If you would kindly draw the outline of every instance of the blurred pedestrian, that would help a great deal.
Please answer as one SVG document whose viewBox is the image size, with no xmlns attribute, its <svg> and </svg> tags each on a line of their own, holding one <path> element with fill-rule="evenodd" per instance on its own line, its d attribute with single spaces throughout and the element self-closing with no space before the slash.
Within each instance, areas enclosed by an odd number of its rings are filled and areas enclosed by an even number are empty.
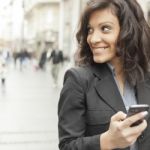
<svg viewBox="0 0 150 150">
<path fill-rule="evenodd" d="M 144 17 L 143 11 L 136 0 L 90 0 L 82 15 L 80 24 L 77 36 L 79 51 L 77 63 L 80 67 L 73 68 L 67 71 L 64 78 L 64 84 L 61 93 L 58 107 L 59 123 L 59 146 L 60 150 L 131 150 L 150 150 L 150 114 L 144 119 L 148 112 L 144 112 L 136 114 L 130 117 L 126 118 L 126 114 L 130 105 L 144 103 L 150 104 L 150 53 L 150 29 Z M 143 121 L 138 125 L 133 127 L 132 124 L 139 120 Z"/>
<path fill-rule="evenodd" d="M 6 78 L 7 71 L 6 64 L 5 62 L 1 62 L 0 66 L 0 70 L 1 84 L 3 86 L 5 86 Z"/>
<path fill-rule="evenodd" d="M 52 51 L 50 55 L 49 59 L 52 63 L 51 72 L 52 78 L 53 76 L 54 85 L 57 86 L 58 82 L 58 78 L 61 67 L 61 66 L 63 63 L 63 52 L 62 51 L 58 49 L 59 48 L 55 46 L 55 47 Z"/>
<path fill-rule="evenodd" d="M 45 70 L 45 66 L 47 59 L 47 50 L 45 49 L 41 54 L 41 56 L 39 62 L 39 68 L 43 70 Z"/>
</svg>

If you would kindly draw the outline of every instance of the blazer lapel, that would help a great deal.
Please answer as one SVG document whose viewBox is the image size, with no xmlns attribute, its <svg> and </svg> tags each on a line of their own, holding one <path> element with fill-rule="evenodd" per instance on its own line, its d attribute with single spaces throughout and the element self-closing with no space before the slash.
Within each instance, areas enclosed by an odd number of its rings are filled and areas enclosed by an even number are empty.
<svg viewBox="0 0 150 150">
<path fill-rule="evenodd" d="M 95 65 L 94 69 L 94 73 L 99 79 L 97 83 L 95 85 L 96 90 L 98 94 L 101 98 L 103 100 L 115 111 L 117 112 L 117 111 L 121 110 L 125 112 L 126 112 L 126 110 L 121 96 L 119 92 L 116 84 L 113 77 L 111 72 L 107 65 L 106 65 L 99 64 Z"/>
</svg>

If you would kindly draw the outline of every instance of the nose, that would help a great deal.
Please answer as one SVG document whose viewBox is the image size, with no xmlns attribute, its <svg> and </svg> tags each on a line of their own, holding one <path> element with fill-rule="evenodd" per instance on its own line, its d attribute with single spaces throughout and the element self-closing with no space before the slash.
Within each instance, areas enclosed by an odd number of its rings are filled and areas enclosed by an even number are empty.
<svg viewBox="0 0 150 150">
<path fill-rule="evenodd" d="M 93 32 L 93 35 L 92 33 L 90 40 L 91 38 L 91 43 L 94 44 L 95 44 L 102 41 L 102 37 L 100 33 L 98 32 Z"/>
</svg>

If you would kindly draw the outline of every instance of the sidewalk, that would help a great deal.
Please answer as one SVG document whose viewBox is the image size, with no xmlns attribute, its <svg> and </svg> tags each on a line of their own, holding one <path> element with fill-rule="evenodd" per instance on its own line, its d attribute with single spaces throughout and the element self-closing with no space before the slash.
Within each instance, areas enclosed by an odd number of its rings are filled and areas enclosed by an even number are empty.
<svg viewBox="0 0 150 150">
<path fill-rule="evenodd" d="M 52 88 L 52 81 L 51 77 L 49 73 L 40 71 L 34 72 L 27 71 L 23 72 L 16 71 L 12 71 L 8 76 L 6 82 L 6 87 L 2 88 L 1 86 L 0 97 L 0 149 L 3 150 L 58 150 L 58 146 L 57 119 L 57 106 L 60 88 Z"/>
</svg>

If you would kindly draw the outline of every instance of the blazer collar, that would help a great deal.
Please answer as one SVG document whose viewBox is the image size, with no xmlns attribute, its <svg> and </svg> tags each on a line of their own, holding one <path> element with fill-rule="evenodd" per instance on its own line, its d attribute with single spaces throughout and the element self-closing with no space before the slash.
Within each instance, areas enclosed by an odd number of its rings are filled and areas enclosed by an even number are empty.
<svg viewBox="0 0 150 150">
<path fill-rule="evenodd" d="M 112 73 L 108 67 L 107 64 L 94 64 L 91 68 L 92 71 L 94 75 L 95 76 L 99 79 L 97 81 L 95 84 L 95 88 L 98 94 L 104 102 L 108 104 L 115 112 L 116 110 L 116 112 L 121 110 L 125 112 L 126 113 L 125 105 L 124 104 L 121 96 L 119 92 L 116 84 L 112 75 Z M 140 104 L 149 104 L 150 106 L 150 78 L 148 75 L 145 79 L 145 81 L 137 84 L 135 88 L 136 90 L 137 103 Z M 150 112 L 149 115 L 146 117 L 150 117 Z"/>
<path fill-rule="evenodd" d="M 112 75 L 112 73 L 110 69 L 108 68 L 107 64 L 94 64 L 92 67 L 93 73 L 99 80 L 98 79 L 96 83 L 95 84 L 95 88 L 98 94 L 101 98 L 106 103 L 116 112 L 121 110 L 125 112 L 126 112 L 126 110 L 121 96 L 117 86 Z"/>
</svg>

